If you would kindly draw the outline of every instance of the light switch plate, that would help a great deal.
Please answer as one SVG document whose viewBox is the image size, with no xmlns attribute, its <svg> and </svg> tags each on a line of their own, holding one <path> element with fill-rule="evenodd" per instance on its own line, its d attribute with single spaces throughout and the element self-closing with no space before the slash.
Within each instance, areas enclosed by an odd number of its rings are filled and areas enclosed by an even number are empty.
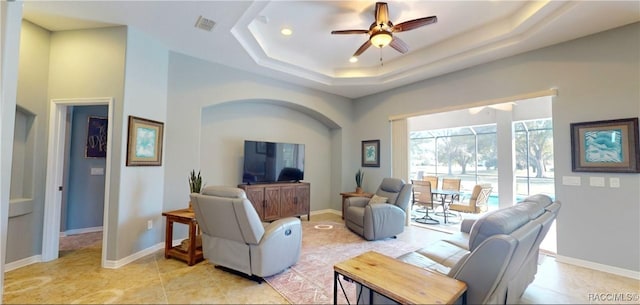
<svg viewBox="0 0 640 305">
<path fill-rule="evenodd" d="M 564 176 L 563 175 L 562 180 L 563 185 L 578 186 L 582 185 L 581 184 L 581 178 L 578 176 Z"/>
<path fill-rule="evenodd" d="M 590 184 L 591 186 L 600 187 L 605 187 L 605 178 L 603 177 L 590 177 Z"/>
<path fill-rule="evenodd" d="M 104 175 L 104 168 L 91 168 L 91 175 Z"/>
</svg>

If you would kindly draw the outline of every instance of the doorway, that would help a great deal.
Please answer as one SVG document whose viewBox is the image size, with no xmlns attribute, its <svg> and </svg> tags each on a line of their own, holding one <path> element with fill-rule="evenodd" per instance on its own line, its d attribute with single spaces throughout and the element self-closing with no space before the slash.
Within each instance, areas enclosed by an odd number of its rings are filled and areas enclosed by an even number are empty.
<svg viewBox="0 0 640 305">
<path fill-rule="evenodd" d="M 101 266 L 105 267 L 106 260 L 108 233 L 108 218 L 111 168 L 111 152 L 113 117 L 113 98 L 90 98 L 86 99 L 52 99 L 49 120 L 49 142 L 48 151 L 44 214 L 42 257 L 43 262 L 57 259 L 59 255 L 59 243 L 62 213 L 62 198 L 66 187 L 64 178 L 67 142 L 66 138 L 68 126 L 67 121 L 70 107 L 79 106 L 90 106 L 103 105 L 107 106 L 107 118 L 106 153 L 104 171 L 104 198 L 102 228 L 103 232 L 102 239 L 102 251 Z"/>
<path fill-rule="evenodd" d="M 103 222 L 104 198 L 104 173 L 106 161 L 107 127 L 108 106 L 104 105 L 93 105 L 89 106 L 68 106 L 68 122 L 65 158 L 68 162 L 65 163 L 64 185 L 62 198 L 60 250 L 71 249 L 81 247 L 101 236 Z M 82 237 L 93 236 L 89 239 Z"/>
</svg>

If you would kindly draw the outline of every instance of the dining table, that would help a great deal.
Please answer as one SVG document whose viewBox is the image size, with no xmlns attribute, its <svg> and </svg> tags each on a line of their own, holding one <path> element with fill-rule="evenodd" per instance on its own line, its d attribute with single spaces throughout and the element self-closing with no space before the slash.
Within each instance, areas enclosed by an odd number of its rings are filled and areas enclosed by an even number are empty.
<svg viewBox="0 0 640 305">
<path fill-rule="evenodd" d="M 448 222 L 447 217 L 448 206 L 446 198 L 450 197 L 452 201 L 449 201 L 449 205 L 453 200 L 453 198 L 458 197 L 460 196 L 461 192 L 457 190 L 456 190 L 434 189 L 430 192 L 435 195 L 440 197 L 442 207 L 443 207 L 444 222 L 445 224 Z"/>
</svg>

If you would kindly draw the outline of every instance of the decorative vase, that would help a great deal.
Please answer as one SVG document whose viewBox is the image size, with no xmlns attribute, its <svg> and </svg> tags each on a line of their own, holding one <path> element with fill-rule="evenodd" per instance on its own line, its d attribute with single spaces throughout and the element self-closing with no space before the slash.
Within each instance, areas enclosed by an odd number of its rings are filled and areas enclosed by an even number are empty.
<svg viewBox="0 0 640 305">
<path fill-rule="evenodd" d="M 356 187 L 356 193 L 358 194 L 362 194 L 363 192 L 363 191 L 362 187 Z"/>
</svg>

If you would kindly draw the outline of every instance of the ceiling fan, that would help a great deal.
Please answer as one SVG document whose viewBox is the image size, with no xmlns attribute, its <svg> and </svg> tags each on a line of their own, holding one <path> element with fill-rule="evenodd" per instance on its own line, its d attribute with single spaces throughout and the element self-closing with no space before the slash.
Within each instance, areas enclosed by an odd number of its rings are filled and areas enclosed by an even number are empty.
<svg viewBox="0 0 640 305">
<path fill-rule="evenodd" d="M 330 34 L 368 34 L 369 38 L 364 44 L 359 47 L 353 55 L 354 58 L 360 55 L 372 45 L 380 48 L 389 45 L 399 52 L 404 54 L 408 51 L 408 47 L 406 43 L 399 38 L 393 36 L 393 33 L 408 31 L 437 22 L 437 17 L 433 16 L 420 18 L 407 21 L 395 25 L 389 20 L 388 7 L 387 3 L 383 2 L 377 2 L 375 9 L 375 20 L 370 26 L 369 30 L 334 30 Z"/>
</svg>

